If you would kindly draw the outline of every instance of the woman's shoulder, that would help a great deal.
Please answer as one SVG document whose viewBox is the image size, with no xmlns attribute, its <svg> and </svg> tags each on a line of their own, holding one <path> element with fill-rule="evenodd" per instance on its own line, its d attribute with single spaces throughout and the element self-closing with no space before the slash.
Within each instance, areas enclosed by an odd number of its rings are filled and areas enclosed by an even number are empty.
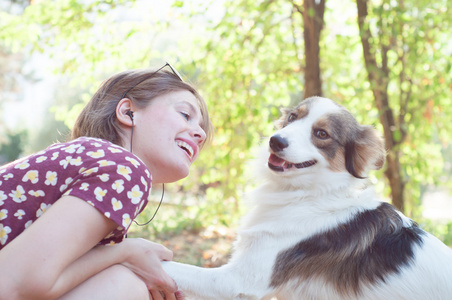
<svg viewBox="0 0 452 300">
<path fill-rule="evenodd" d="M 79 138 L 65 142 L 54 143 L 43 151 L 61 150 L 68 153 L 80 153 L 86 149 L 107 148 L 117 149 L 116 152 L 128 151 L 120 146 L 112 143 L 109 141 L 103 139 L 90 137 L 79 137 Z"/>
<path fill-rule="evenodd" d="M 103 139 L 90 137 L 81 137 L 67 142 L 61 143 L 56 143 L 50 146 L 42 152 L 53 153 L 60 153 L 60 155 L 72 157 L 76 157 L 81 155 L 90 157 L 93 159 L 100 159 L 106 157 L 112 156 L 117 157 L 134 157 L 134 159 L 140 159 L 132 153 L 124 148 L 109 141 Z"/>
<path fill-rule="evenodd" d="M 88 158 L 94 162 L 94 161 L 98 164 L 103 165 L 112 162 L 129 165 L 139 169 L 143 169 L 147 174 L 149 171 L 144 163 L 134 154 L 123 147 L 103 139 L 90 137 L 81 137 L 74 140 L 61 144 L 56 144 L 48 148 L 51 149 L 58 149 L 62 152 L 69 154 L 73 157 L 77 157 L 78 154 Z"/>
<path fill-rule="evenodd" d="M 65 168 L 72 165 L 77 166 L 83 165 L 85 167 L 96 164 L 100 166 L 113 163 L 128 166 L 133 166 L 138 169 L 141 169 L 150 179 L 150 172 L 144 163 L 134 154 L 122 147 L 104 139 L 89 137 L 79 137 L 79 138 L 66 142 L 55 143 L 43 150 L 9 163 L 0 167 L 0 174 L 17 169 L 25 169 L 32 165 L 45 165 L 49 167 L 52 165 L 59 165 Z"/>
</svg>

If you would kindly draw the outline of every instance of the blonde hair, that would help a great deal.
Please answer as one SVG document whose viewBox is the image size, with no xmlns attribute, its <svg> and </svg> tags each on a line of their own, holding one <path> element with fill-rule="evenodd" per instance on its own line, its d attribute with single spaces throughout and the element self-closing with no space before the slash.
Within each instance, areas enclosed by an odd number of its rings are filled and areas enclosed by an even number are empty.
<svg viewBox="0 0 452 300">
<path fill-rule="evenodd" d="M 201 128 L 206 132 L 206 139 L 203 144 L 209 143 L 213 136 L 213 126 L 210 120 L 206 104 L 204 100 L 192 85 L 181 80 L 178 76 L 171 72 L 164 70 L 132 70 L 119 73 L 104 81 L 85 107 L 79 115 L 72 130 L 70 139 L 75 139 L 82 136 L 101 138 L 122 146 L 123 142 L 120 134 L 122 130 L 119 125 L 116 118 L 116 107 L 125 94 L 134 104 L 140 108 L 146 107 L 153 98 L 176 91 L 186 90 L 190 92 L 197 98 L 200 108 L 202 116 Z"/>
</svg>

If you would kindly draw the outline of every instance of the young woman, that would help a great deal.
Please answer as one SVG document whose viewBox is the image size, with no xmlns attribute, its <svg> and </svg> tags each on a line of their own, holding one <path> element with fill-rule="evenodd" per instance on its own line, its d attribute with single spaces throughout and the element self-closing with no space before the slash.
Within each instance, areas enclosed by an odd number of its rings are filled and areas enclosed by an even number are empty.
<svg viewBox="0 0 452 300">
<path fill-rule="evenodd" d="M 103 83 L 79 116 L 72 132 L 72 141 L 56 144 L 40 152 L 0 167 L 0 299 L 183 299 L 175 283 L 161 268 L 161 260 L 172 260 L 172 252 L 164 247 L 143 239 L 124 238 L 132 220 L 146 207 L 152 183 L 174 182 L 187 176 L 202 147 L 211 136 L 212 127 L 204 100 L 190 84 L 184 83 L 171 66 L 167 64 L 156 71 L 128 71 L 113 76 Z"/>
</svg>

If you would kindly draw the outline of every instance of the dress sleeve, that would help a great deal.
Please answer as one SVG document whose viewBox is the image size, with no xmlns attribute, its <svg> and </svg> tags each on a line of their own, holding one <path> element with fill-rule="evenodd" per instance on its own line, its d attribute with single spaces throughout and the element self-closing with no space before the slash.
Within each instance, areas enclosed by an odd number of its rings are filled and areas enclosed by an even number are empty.
<svg viewBox="0 0 452 300">
<path fill-rule="evenodd" d="M 74 159 L 79 160 L 80 168 L 76 177 L 65 183 L 67 187 L 63 195 L 71 195 L 79 198 L 85 201 L 94 207 L 107 217 L 112 220 L 118 225 L 117 229 L 102 241 L 101 244 L 116 243 L 122 241 L 133 220 L 144 208 L 148 201 L 151 188 L 151 175 L 145 164 L 132 154 L 124 149 L 111 144 L 104 145 L 104 144 L 92 142 L 90 145 L 82 147 L 83 151 L 78 150 L 79 156 Z"/>
</svg>

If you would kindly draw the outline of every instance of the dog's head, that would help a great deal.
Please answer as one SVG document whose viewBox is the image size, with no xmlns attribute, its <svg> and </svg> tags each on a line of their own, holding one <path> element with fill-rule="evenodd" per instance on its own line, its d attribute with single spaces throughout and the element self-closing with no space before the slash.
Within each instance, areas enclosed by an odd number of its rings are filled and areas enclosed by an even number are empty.
<svg viewBox="0 0 452 300">
<path fill-rule="evenodd" d="M 372 169 L 379 169 L 383 166 L 385 158 L 385 152 L 383 140 L 375 129 L 371 126 L 360 125 L 348 110 L 329 99 L 318 97 L 312 97 L 303 101 L 297 106 L 291 109 L 285 109 L 281 118 L 277 123 L 278 129 L 269 140 L 269 147 L 270 155 L 268 159 L 268 167 L 274 175 L 287 178 L 298 178 L 302 176 L 306 179 L 307 175 L 326 178 L 333 173 L 349 174 L 355 178 L 365 178 L 368 171 Z"/>
</svg>

